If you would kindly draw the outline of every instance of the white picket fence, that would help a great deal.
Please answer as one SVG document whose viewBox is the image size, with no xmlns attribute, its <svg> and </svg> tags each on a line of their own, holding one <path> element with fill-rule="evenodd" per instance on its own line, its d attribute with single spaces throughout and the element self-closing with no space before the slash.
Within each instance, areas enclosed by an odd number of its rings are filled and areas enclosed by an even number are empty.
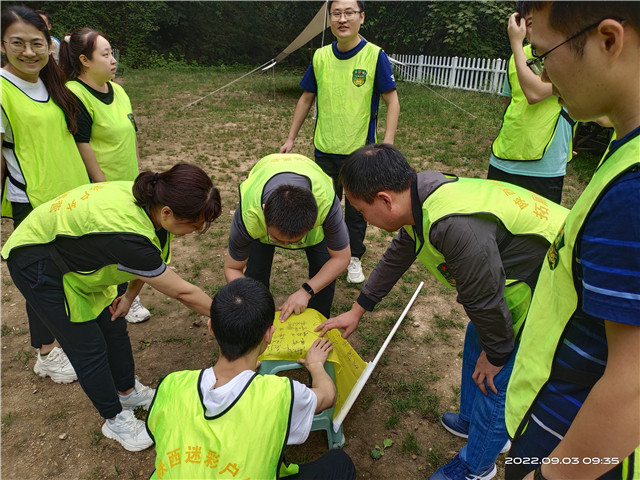
<svg viewBox="0 0 640 480">
<path fill-rule="evenodd" d="M 501 92 L 507 65 L 507 60 L 452 57 L 439 57 L 419 55 L 392 55 L 391 58 L 401 63 L 391 62 L 399 78 L 411 82 L 415 82 L 444 87 L 491 93 L 497 93 Z"/>
</svg>

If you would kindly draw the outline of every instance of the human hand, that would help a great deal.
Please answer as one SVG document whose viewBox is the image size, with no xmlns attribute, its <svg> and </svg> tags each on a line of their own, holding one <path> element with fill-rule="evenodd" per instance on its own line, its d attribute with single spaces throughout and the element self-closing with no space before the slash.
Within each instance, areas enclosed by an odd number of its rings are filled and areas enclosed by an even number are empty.
<svg viewBox="0 0 640 480">
<path fill-rule="evenodd" d="M 280 312 L 280 321 L 283 322 L 293 313 L 298 314 L 302 313 L 306 309 L 311 296 L 304 289 L 300 288 L 300 289 L 288 297 L 288 298 L 279 308 Z"/>
<path fill-rule="evenodd" d="M 522 47 L 522 43 L 526 36 L 526 21 L 520 14 L 516 12 L 511 15 L 509 19 L 507 30 L 508 34 L 512 47 L 517 46 Z"/>
<path fill-rule="evenodd" d="M 358 325 L 360 319 L 362 315 L 353 309 L 352 309 L 338 316 L 330 318 L 316 327 L 314 331 L 322 330 L 318 337 L 323 337 L 328 331 L 336 328 L 344 330 L 342 334 L 342 338 L 346 339 L 354 332 Z"/>
<path fill-rule="evenodd" d="M 285 153 L 283 154 L 289 153 L 293 150 L 294 142 L 293 140 L 287 140 L 281 147 L 279 151 L 279 153 Z"/>
<path fill-rule="evenodd" d="M 307 352 L 306 358 L 299 358 L 297 363 L 304 365 L 308 370 L 312 365 L 317 364 L 323 366 L 329 354 L 333 348 L 331 341 L 327 338 L 317 338 Z"/>
<path fill-rule="evenodd" d="M 485 383 L 494 394 L 498 394 L 498 391 L 494 384 L 493 379 L 501 370 L 503 366 L 495 366 L 489 362 L 484 351 L 482 351 L 476 363 L 476 366 L 472 378 L 484 395 L 488 395 L 487 389 Z"/>
<path fill-rule="evenodd" d="M 109 307 L 109 311 L 112 315 L 110 320 L 114 321 L 118 318 L 124 316 L 128 313 L 132 303 L 134 299 L 128 299 L 125 293 L 123 296 L 117 297 Z"/>
</svg>

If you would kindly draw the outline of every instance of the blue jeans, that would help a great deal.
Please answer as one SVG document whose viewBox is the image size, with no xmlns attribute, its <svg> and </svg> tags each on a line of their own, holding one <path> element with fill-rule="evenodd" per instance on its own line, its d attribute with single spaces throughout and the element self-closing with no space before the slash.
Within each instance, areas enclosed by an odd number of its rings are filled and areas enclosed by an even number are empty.
<svg viewBox="0 0 640 480">
<path fill-rule="evenodd" d="M 498 392 L 497 396 L 487 388 L 488 396 L 483 394 L 473 380 L 472 375 L 475 369 L 476 362 L 482 351 L 477 331 L 470 321 L 465 336 L 462 371 L 460 410 L 460 418 L 470 423 L 467 444 L 460 450 L 459 455 L 462 462 L 472 473 L 478 473 L 492 465 L 496 460 L 501 450 L 509 438 L 505 427 L 505 402 L 507 385 L 512 371 L 517 349 L 517 344 L 507 363 L 493 380 Z"/>
</svg>

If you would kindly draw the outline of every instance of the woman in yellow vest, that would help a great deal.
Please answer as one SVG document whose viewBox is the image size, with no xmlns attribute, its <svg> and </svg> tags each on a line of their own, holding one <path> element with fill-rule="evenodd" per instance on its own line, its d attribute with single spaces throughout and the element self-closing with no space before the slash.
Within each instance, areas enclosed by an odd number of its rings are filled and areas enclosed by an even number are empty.
<svg viewBox="0 0 640 480">
<path fill-rule="evenodd" d="M 117 65 L 110 44 L 101 32 L 88 28 L 80 28 L 64 38 L 60 52 L 61 61 L 60 65 L 69 80 L 66 85 L 77 98 L 78 110 L 78 129 L 74 137 L 90 178 L 93 182 L 135 180 L 139 172 L 139 162 L 136 139 L 137 128 L 132 111 L 130 99 L 120 85 L 111 81 L 115 76 Z M 150 318 L 150 313 L 136 297 L 126 318 L 131 323 L 143 322 Z M 120 293 L 124 292 L 126 285 L 121 285 Z"/>
<path fill-rule="evenodd" d="M 72 190 L 35 209 L 8 239 L 1 252 L 15 284 L 44 324 L 53 332 L 71 361 L 83 389 L 106 421 L 102 428 L 104 435 L 116 440 L 130 451 L 142 450 L 152 444 L 142 422 L 136 419 L 131 410 L 139 405 L 147 409 L 155 392 L 134 378 L 134 363 L 124 315 L 145 283 L 203 315 L 209 315 L 211 299 L 199 288 L 183 280 L 166 265 L 170 259 L 170 243 L 173 235 L 183 235 L 207 228 L 221 213 L 220 195 L 207 174 L 197 166 L 178 164 L 165 173 L 142 172 L 135 182 L 114 182 L 85 185 Z M 129 281 L 126 294 L 118 296 L 116 285 Z"/>
<path fill-rule="evenodd" d="M 24 6 L 11 6 L 2 11 L 2 52 L 6 55 L 7 63 L 1 71 L 0 102 L 3 106 L 0 121 L 0 132 L 2 147 L 2 215 L 13 218 L 16 228 L 35 207 L 71 189 L 90 182 L 72 135 L 77 127 L 74 98 L 64 85 L 62 73 L 50 54 L 52 45 L 49 31 L 41 16 Z M 69 383 L 78 379 L 64 352 L 56 346 L 54 336 L 26 304 L 32 346 L 39 350 L 34 370 L 40 376 L 49 376 L 57 383 Z"/>
</svg>

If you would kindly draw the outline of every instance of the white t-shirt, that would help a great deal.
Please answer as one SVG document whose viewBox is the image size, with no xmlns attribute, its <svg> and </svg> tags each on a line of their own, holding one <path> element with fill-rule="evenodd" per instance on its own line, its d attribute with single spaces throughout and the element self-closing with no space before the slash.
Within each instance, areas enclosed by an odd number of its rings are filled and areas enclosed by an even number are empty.
<svg viewBox="0 0 640 480">
<path fill-rule="evenodd" d="M 42 80 L 38 78 L 37 82 L 33 83 L 23 80 L 4 69 L 0 69 L 0 75 L 8 80 L 34 101 L 45 102 L 49 99 L 49 94 Z M 6 147 L 2 144 L 2 154 L 5 160 L 9 172 L 12 177 L 21 182 L 26 183 L 21 172 L 13 149 Z M 7 200 L 18 203 L 29 203 L 29 200 L 25 192 L 8 181 L 7 184 Z M 11 127 L 3 109 L 0 118 L 0 133 L 4 134 L 4 140 L 13 144 L 13 135 Z"/>
<path fill-rule="evenodd" d="M 243 371 L 226 384 L 215 389 L 216 378 L 213 368 L 207 368 L 202 376 L 200 387 L 204 404 L 207 410 L 206 415 L 213 416 L 220 414 L 232 404 L 243 391 L 255 373 L 250 370 Z M 293 379 L 294 397 L 289 435 L 286 444 L 295 445 L 305 443 L 310 431 L 317 403 L 317 397 L 311 389 Z"/>
</svg>

